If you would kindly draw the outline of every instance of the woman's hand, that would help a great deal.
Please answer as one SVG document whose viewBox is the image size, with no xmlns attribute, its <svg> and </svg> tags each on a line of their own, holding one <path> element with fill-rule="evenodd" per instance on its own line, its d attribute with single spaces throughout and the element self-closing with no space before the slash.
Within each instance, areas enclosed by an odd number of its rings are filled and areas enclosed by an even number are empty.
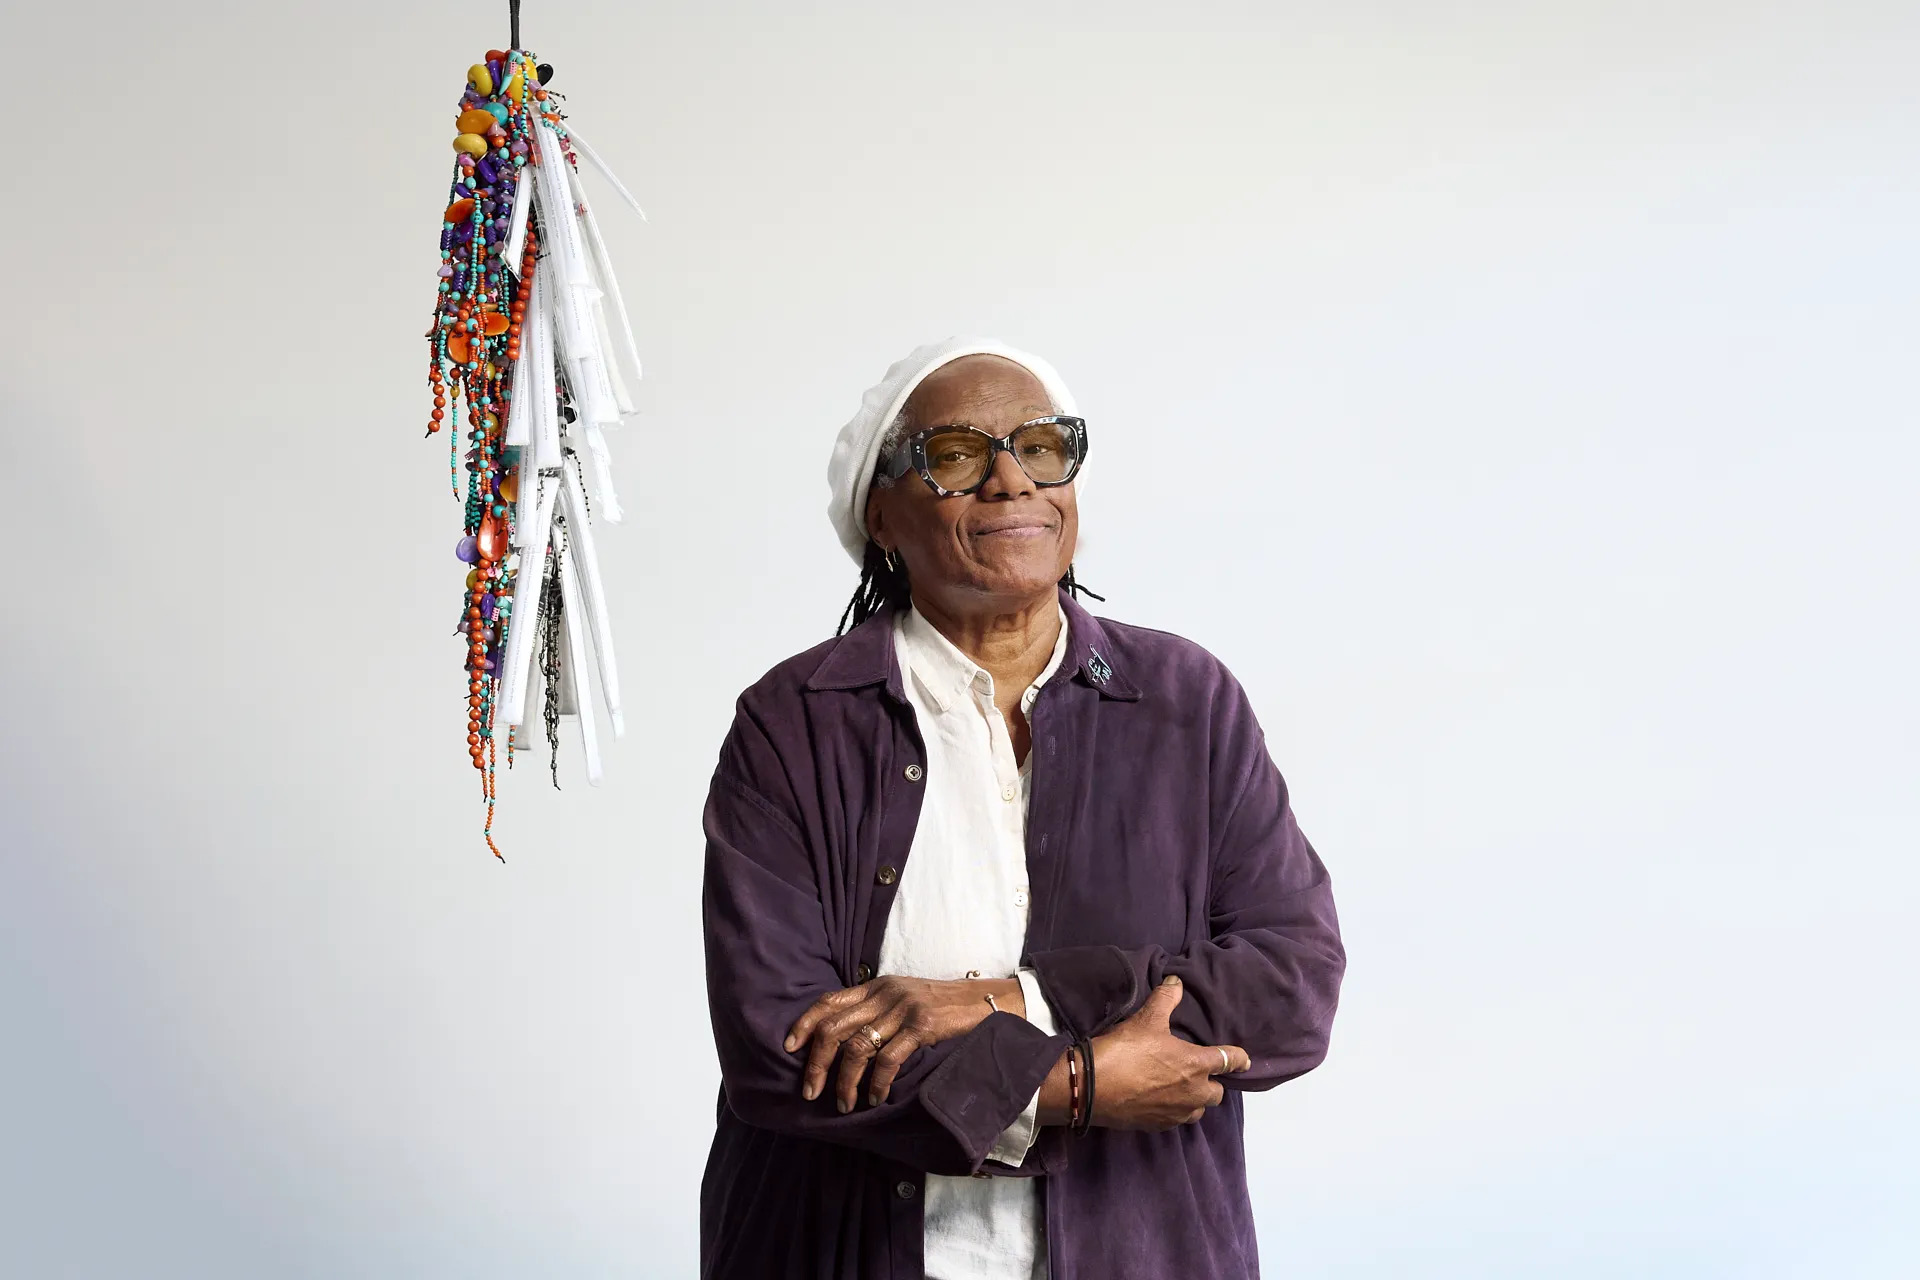
<svg viewBox="0 0 1920 1280">
<path fill-rule="evenodd" d="M 1246 1051 L 1236 1046 L 1197 1046 L 1171 1034 L 1169 1018 L 1183 996 L 1183 985 L 1171 975 L 1156 988 L 1138 1011 L 1111 1031 L 1091 1041 L 1095 1064 L 1094 1125 L 1105 1128 L 1158 1131 L 1197 1121 L 1224 1098 L 1224 1089 L 1213 1076 L 1248 1070 L 1252 1064 Z"/>
<path fill-rule="evenodd" d="M 803 1078 L 802 1096 L 810 1101 L 820 1095 L 836 1052 L 841 1058 L 837 1089 L 839 1112 L 852 1110 L 861 1078 L 871 1061 L 874 1070 L 867 1094 L 870 1106 L 884 1102 L 900 1069 L 914 1051 L 969 1032 L 993 1012 L 985 997 L 992 995 L 1002 1011 L 1025 1017 L 1024 999 L 1018 979 L 941 981 L 888 975 L 820 997 L 793 1026 L 783 1046 L 792 1054 L 806 1047 L 808 1056 Z M 865 1030 L 870 1026 L 883 1043 L 878 1049 Z"/>
</svg>

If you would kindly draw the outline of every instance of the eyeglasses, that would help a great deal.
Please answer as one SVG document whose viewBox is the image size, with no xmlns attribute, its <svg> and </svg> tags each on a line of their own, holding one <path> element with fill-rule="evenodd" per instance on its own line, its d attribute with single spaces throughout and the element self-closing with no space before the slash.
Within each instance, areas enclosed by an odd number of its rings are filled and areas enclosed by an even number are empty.
<svg viewBox="0 0 1920 1280">
<path fill-rule="evenodd" d="M 931 489 L 942 498 L 973 493 L 983 486 L 1002 451 L 1008 453 L 1037 487 L 1052 487 L 1072 481 L 1087 452 L 1086 420 L 1070 416 L 1049 416 L 1025 422 L 1002 438 L 972 427 L 951 425 L 925 428 L 908 436 L 882 463 L 877 478 L 888 485 L 915 469 Z"/>
</svg>

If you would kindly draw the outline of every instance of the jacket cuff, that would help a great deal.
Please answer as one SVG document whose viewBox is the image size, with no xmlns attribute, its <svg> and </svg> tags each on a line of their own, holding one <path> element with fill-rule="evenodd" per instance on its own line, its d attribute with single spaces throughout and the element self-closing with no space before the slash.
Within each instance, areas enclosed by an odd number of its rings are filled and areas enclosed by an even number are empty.
<svg viewBox="0 0 1920 1280">
<path fill-rule="evenodd" d="M 967 1173 L 976 1172 L 1005 1132 L 1023 1113 L 1070 1042 L 1065 1037 L 1051 1036 L 1011 1013 L 994 1013 L 958 1042 L 954 1052 L 920 1084 L 919 1103 L 951 1135 L 968 1162 Z"/>
<path fill-rule="evenodd" d="M 1146 997 L 1148 960 L 1145 950 L 1128 951 L 1108 944 L 1061 948 L 1031 955 L 1028 962 L 1036 975 L 1046 1000 L 1064 1030 L 1077 1039 L 1099 1035 L 1135 1011 Z"/>
</svg>

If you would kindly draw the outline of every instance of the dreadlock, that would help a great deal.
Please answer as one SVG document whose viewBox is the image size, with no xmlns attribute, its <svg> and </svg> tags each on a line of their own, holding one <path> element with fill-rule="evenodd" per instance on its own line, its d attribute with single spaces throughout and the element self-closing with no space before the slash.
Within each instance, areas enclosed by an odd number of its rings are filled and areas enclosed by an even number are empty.
<svg viewBox="0 0 1920 1280">
<path fill-rule="evenodd" d="M 875 615 L 896 606 L 905 607 L 910 601 L 911 588 L 904 561 L 881 550 L 877 544 L 869 539 L 864 550 L 860 582 L 840 620 L 836 635 L 842 635 Z M 1071 564 L 1058 585 L 1072 596 L 1084 595 L 1103 603 L 1106 598 L 1079 584 Z"/>
</svg>

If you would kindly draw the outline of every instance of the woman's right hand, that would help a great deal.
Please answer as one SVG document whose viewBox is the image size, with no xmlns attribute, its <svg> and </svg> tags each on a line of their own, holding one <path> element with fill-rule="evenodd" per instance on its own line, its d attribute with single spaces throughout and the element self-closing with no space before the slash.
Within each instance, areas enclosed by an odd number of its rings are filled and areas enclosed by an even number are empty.
<svg viewBox="0 0 1920 1280">
<path fill-rule="evenodd" d="M 1183 996 L 1183 985 L 1170 974 L 1134 1015 L 1092 1042 L 1095 1064 L 1093 1125 L 1113 1129 L 1160 1131 L 1196 1121 L 1224 1098 L 1224 1089 L 1213 1076 L 1251 1069 L 1251 1057 L 1238 1046 L 1199 1046 L 1172 1035 L 1169 1018 Z"/>
</svg>

